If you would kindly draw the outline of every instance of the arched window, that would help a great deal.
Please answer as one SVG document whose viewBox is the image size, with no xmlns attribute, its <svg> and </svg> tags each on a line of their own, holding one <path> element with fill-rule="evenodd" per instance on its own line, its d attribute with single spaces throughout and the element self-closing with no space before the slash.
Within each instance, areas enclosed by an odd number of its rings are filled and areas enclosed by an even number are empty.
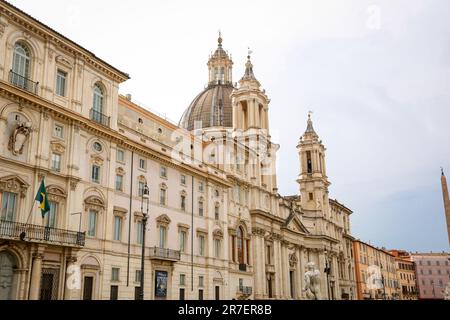
<svg viewBox="0 0 450 320">
<path fill-rule="evenodd" d="M 28 77 L 29 79 L 30 73 L 30 67 L 31 55 L 29 49 L 23 44 L 19 42 L 15 44 L 13 59 L 12 72 L 13 72 L 11 80 L 13 84 L 22 88 L 26 88 L 27 82 Z"/>
<path fill-rule="evenodd" d="M 93 109 L 95 112 L 96 113 L 103 114 L 104 94 L 103 90 L 99 84 L 95 84 L 93 92 Z"/>
<path fill-rule="evenodd" d="M 238 260 L 239 264 L 244 264 L 244 233 L 242 227 L 239 227 L 237 230 L 237 248 Z"/>
</svg>

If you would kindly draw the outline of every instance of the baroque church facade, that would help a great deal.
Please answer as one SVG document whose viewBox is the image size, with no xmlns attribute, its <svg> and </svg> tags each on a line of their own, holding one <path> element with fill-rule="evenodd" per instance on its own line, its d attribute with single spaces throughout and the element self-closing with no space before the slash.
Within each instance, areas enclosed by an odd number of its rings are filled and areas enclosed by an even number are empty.
<svg viewBox="0 0 450 320">
<path fill-rule="evenodd" d="M 299 194 L 283 197 L 278 191 L 276 167 L 278 145 L 271 140 L 269 125 L 270 99 L 254 74 L 251 56 L 247 57 L 244 74 L 236 84 L 232 78 L 233 62 L 223 47 L 221 37 L 207 64 L 209 73 L 208 85 L 189 105 L 178 124 L 172 123 L 134 103 L 130 96 L 119 95 L 119 87 L 129 76 L 47 26 L 6 2 L 0 2 L 0 299 L 134 299 L 139 297 L 141 274 L 141 249 L 144 242 L 144 299 L 306 299 L 304 274 L 308 263 L 312 261 L 320 272 L 321 299 L 357 299 L 350 219 L 352 211 L 337 201 L 329 198 L 329 182 L 326 172 L 325 149 L 309 116 L 297 147 Z M 43 219 L 39 213 L 34 198 L 44 178 L 51 209 Z"/>
</svg>

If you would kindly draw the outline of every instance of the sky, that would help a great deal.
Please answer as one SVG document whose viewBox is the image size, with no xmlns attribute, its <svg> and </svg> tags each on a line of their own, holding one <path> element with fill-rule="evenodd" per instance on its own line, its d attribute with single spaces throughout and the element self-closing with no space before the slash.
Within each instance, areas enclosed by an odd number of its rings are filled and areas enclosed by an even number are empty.
<svg viewBox="0 0 450 320">
<path fill-rule="evenodd" d="M 440 182 L 440 167 L 446 168 L 450 178 L 450 22 L 450 2 L 446 0 L 383 0 L 234 1 L 183 1 L 39 0 L 9 0 L 15 5 L 94 53 L 132 77 L 120 87 L 121 94 L 132 94 L 134 100 L 178 122 L 183 112 L 207 82 L 207 56 L 217 48 L 218 29 L 222 32 L 223 46 L 232 56 L 234 62 L 233 81 L 238 81 L 243 74 L 248 48 L 253 51 L 252 58 L 255 74 L 270 98 L 270 129 L 273 140 L 281 145 L 278 157 L 278 181 L 280 195 L 298 194 L 297 176 L 299 169 L 296 145 L 306 127 L 307 113 L 311 110 L 315 129 L 327 148 L 326 160 L 330 182 L 330 196 L 353 210 L 351 221 L 353 236 L 376 246 L 426 252 L 449 250 Z"/>
</svg>

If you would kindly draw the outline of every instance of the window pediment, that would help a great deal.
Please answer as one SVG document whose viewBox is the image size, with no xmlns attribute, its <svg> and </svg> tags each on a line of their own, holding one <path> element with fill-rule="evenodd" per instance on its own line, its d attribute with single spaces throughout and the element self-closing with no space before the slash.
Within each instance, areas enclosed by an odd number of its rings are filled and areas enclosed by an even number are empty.
<svg viewBox="0 0 450 320">
<path fill-rule="evenodd" d="M 113 208 L 113 212 L 114 216 L 118 216 L 124 218 L 125 218 L 128 211 L 127 209 L 121 207 L 115 206 Z"/>
<path fill-rule="evenodd" d="M 97 155 L 91 155 L 91 162 L 96 165 L 101 166 L 103 165 L 104 161 L 105 160 L 101 157 Z"/>
<path fill-rule="evenodd" d="M 223 231 L 219 229 L 216 229 L 213 233 L 213 237 L 218 239 L 222 239 L 224 235 L 223 236 Z"/>
<path fill-rule="evenodd" d="M 58 55 L 55 59 L 57 63 L 58 63 L 71 69 L 72 67 L 72 62 L 70 61 L 65 57 L 61 55 Z"/>
<path fill-rule="evenodd" d="M 65 144 L 64 144 L 59 141 L 52 141 L 51 144 L 51 150 L 54 152 L 60 153 L 64 153 L 66 148 Z"/>
<path fill-rule="evenodd" d="M 196 231 L 197 235 L 207 235 L 208 233 L 209 232 L 205 229 L 201 228 L 197 228 Z"/>
<path fill-rule="evenodd" d="M 87 198 L 86 198 L 84 202 L 85 202 L 85 207 L 87 210 L 91 209 L 99 211 L 99 212 L 105 209 L 105 204 L 103 200 L 100 197 L 96 196 L 91 196 Z"/>
<path fill-rule="evenodd" d="M 190 229 L 190 226 L 186 224 L 180 223 L 177 224 L 177 225 L 179 229 L 183 229 L 186 230 Z"/>
<path fill-rule="evenodd" d="M 64 189 L 56 185 L 50 185 L 46 187 L 47 191 L 48 197 L 50 201 L 60 202 L 64 202 L 66 200 L 67 196 L 67 194 Z"/>
<path fill-rule="evenodd" d="M 0 178 L 0 191 L 6 191 L 20 194 L 20 195 L 23 199 L 26 195 L 26 192 L 29 186 L 29 184 L 24 180 L 18 176 L 16 175 L 12 175 Z"/>
<path fill-rule="evenodd" d="M 171 219 L 165 214 L 161 215 L 156 219 L 158 225 L 167 226 L 171 223 Z"/>
<path fill-rule="evenodd" d="M 116 174 L 123 175 L 125 174 L 125 170 L 121 167 L 117 167 L 119 168 L 116 168 Z"/>
</svg>

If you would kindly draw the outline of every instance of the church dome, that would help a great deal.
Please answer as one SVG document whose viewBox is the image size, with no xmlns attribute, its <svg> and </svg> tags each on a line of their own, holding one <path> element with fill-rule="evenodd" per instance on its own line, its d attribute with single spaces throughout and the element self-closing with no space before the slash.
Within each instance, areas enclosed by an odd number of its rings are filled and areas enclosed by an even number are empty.
<svg viewBox="0 0 450 320">
<path fill-rule="evenodd" d="M 221 84 L 220 82 L 217 84 L 211 84 L 196 97 L 184 113 L 180 121 L 179 126 L 187 130 L 191 131 L 195 129 L 196 122 L 201 122 L 197 129 L 213 127 L 219 126 L 224 127 L 232 127 L 232 109 L 231 94 L 234 88 L 231 84 Z"/>
<path fill-rule="evenodd" d="M 222 38 L 219 32 L 218 46 L 214 53 L 210 55 L 209 60 L 207 64 L 209 81 L 207 86 L 192 102 L 184 113 L 179 123 L 179 126 L 189 131 L 202 128 L 219 127 L 232 127 L 232 108 L 231 95 L 234 89 L 232 82 L 232 67 L 233 63 L 231 58 L 222 46 Z"/>
</svg>

